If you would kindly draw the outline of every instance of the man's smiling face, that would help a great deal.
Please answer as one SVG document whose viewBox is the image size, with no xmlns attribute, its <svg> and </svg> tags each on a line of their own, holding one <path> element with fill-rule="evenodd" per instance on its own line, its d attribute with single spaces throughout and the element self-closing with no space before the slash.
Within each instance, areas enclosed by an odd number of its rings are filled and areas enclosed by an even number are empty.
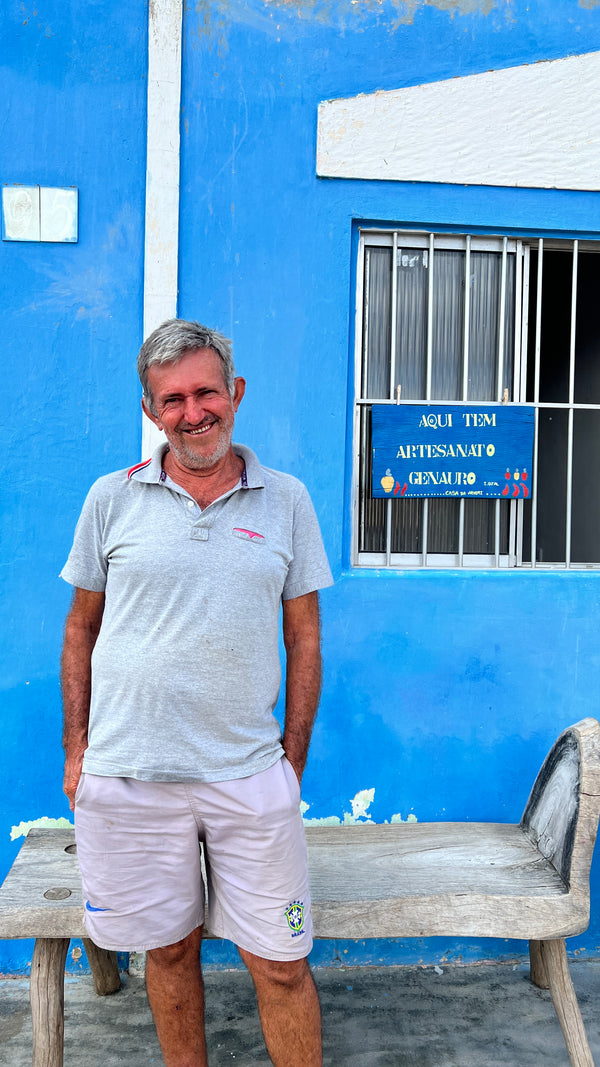
<svg viewBox="0 0 600 1067">
<path fill-rule="evenodd" d="M 211 349 L 205 348 L 188 352 L 176 363 L 167 363 L 151 366 L 148 371 L 148 384 L 154 407 L 154 413 L 144 404 L 146 413 L 158 427 L 164 431 L 173 454 L 182 466 L 190 470 L 208 470 L 219 463 L 230 451 L 235 413 L 244 394 L 245 383 L 242 378 L 235 378 L 233 397 L 229 392 L 224 379 L 222 365 L 217 355 Z"/>
</svg>

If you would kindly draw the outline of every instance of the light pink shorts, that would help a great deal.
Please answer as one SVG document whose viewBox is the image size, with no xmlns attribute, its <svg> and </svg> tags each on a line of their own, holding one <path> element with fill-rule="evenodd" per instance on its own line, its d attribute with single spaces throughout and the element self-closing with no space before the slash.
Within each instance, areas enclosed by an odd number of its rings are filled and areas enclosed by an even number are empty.
<svg viewBox="0 0 600 1067">
<path fill-rule="evenodd" d="M 266 770 L 240 780 L 212 783 L 151 782 L 84 774 L 76 792 L 75 823 L 78 855 L 83 884 L 86 929 L 97 946 L 119 951 L 141 951 L 177 943 L 205 921 L 205 891 L 208 896 L 207 930 L 215 936 L 229 939 L 241 948 L 267 959 L 287 961 L 305 957 L 313 947 L 304 832 L 299 806 L 300 792 L 295 772 L 285 757 Z M 203 878 L 200 841 L 203 845 L 207 878 L 206 891 Z"/>
</svg>

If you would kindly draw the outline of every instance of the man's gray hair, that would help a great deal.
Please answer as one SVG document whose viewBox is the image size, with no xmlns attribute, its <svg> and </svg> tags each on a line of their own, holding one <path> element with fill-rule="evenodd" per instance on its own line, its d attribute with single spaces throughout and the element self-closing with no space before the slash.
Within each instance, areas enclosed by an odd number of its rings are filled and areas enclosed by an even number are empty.
<svg viewBox="0 0 600 1067">
<path fill-rule="evenodd" d="M 153 400 L 148 381 L 148 371 L 151 366 L 179 362 L 187 352 L 208 348 L 212 350 L 221 362 L 225 383 L 231 396 L 233 396 L 235 371 L 233 359 L 231 341 L 222 334 L 197 322 L 178 319 L 172 319 L 164 322 L 145 340 L 140 350 L 137 363 L 138 372 L 147 406 L 152 413 L 156 414 Z"/>
</svg>

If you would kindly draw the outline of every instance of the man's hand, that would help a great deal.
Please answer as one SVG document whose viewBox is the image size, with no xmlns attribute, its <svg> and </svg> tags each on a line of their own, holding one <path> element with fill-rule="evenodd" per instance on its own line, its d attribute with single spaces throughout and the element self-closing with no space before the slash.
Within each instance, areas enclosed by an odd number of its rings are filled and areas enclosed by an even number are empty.
<svg viewBox="0 0 600 1067">
<path fill-rule="evenodd" d="M 78 755 L 67 755 L 65 759 L 64 770 L 63 789 L 69 800 L 71 812 L 75 810 L 75 796 L 81 775 L 82 771 L 82 766 L 85 749 Z"/>
<path fill-rule="evenodd" d="M 321 666 L 318 593 L 313 592 L 283 602 L 283 634 L 286 651 L 286 704 L 283 743 L 284 752 L 300 783 L 305 767 L 313 724 L 319 700 L 321 680 Z"/>
<path fill-rule="evenodd" d="M 64 715 L 63 744 L 65 751 L 65 763 L 63 787 L 73 811 L 75 794 L 81 774 L 83 758 L 87 744 L 91 689 L 91 656 L 101 625 L 104 608 L 104 593 L 77 588 L 71 609 L 66 621 L 61 676 Z"/>
</svg>

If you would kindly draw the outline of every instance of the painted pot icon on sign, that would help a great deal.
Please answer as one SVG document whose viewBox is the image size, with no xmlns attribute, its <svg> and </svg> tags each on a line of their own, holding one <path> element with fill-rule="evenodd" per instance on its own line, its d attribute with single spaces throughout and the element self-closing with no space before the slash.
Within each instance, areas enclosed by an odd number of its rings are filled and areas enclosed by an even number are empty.
<svg viewBox="0 0 600 1067">
<path fill-rule="evenodd" d="M 386 493 L 390 493 L 394 486 L 394 478 L 391 473 L 390 469 L 388 468 L 385 475 L 381 479 L 380 484 Z"/>
</svg>

